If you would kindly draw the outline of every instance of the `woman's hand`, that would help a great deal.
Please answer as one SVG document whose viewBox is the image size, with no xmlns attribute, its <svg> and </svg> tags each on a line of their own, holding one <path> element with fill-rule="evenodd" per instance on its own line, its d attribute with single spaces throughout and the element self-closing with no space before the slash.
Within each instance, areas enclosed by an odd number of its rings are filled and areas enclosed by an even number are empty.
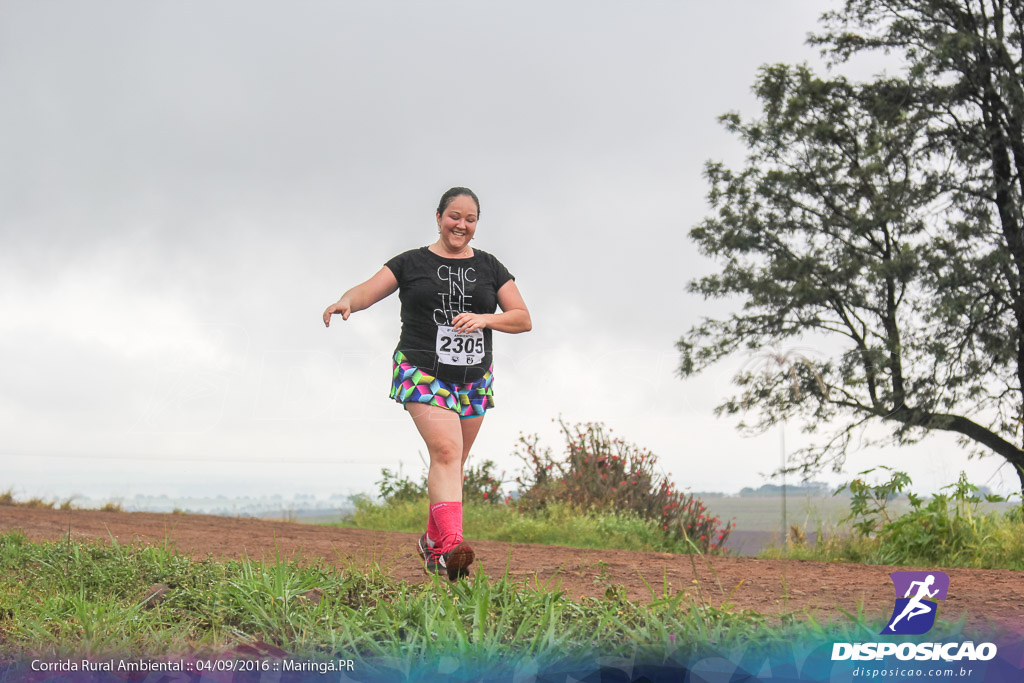
<svg viewBox="0 0 1024 683">
<path fill-rule="evenodd" d="M 364 310 L 384 298 L 395 292 L 398 288 L 398 282 L 391 270 L 385 265 L 375 275 L 365 282 L 345 292 L 338 301 L 330 306 L 323 312 L 323 321 L 328 328 L 331 315 L 340 314 L 345 321 L 354 312 Z"/>
<path fill-rule="evenodd" d="M 452 319 L 452 326 L 457 333 L 467 333 L 484 329 L 488 326 L 487 321 L 488 315 L 465 312 L 459 314 Z"/>
<path fill-rule="evenodd" d="M 327 307 L 323 314 L 323 319 L 325 326 L 329 327 L 330 319 L 333 314 L 340 314 L 344 320 L 347 320 L 352 311 L 351 310 L 351 305 L 346 297 L 342 297 L 339 301 Z"/>
</svg>

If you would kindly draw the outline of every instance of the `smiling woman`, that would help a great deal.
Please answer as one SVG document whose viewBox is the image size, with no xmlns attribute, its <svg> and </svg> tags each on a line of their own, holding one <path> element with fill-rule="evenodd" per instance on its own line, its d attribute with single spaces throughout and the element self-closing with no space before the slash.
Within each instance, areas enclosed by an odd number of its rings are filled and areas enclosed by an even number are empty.
<svg viewBox="0 0 1024 683">
<path fill-rule="evenodd" d="M 492 330 L 515 334 L 531 330 L 531 317 L 511 274 L 495 256 L 469 246 L 476 233 L 480 212 L 478 197 L 469 188 L 453 187 L 443 194 L 435 215 L 439 236 L 433 244 L 404 252 L 388 261 L 371 279 L 349 290 L 323 312 L 326 327 L 334 314 L 345 320 L 354 312 L 365 309 L 398 290 L 401 303 L 402 332 L 393 359 L 391 398 L 405 407 L 429 449 L 430 461 L 427 484 L 430 503 L 427 527 L 417 546 L 428 573 L 445 573 L 451 581 L 467 575 L 476 553 L 462 538 L 462 471 L 487 410 L 495 406 L 493 395 Z"/>
</svg>

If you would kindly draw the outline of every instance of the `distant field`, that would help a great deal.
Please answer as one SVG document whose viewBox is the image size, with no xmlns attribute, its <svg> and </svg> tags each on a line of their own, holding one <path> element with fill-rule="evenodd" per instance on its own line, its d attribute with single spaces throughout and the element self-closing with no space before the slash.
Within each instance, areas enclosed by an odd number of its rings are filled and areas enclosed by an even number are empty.
<svg viewBox="0 0 1024 683">
<path fill-rule="evenodd" d="M 287 509 L 278 511 L 274 510 L 267 510 L 255 515 L 258 519 L 295 522 L 307 524 L 334 524 L 340 521 L 353 512 L 354 508 L 334 510 L 317 509 L 311 510 L 301 510 Z"/>
<path fill-rule="evenodd" d="M 708 498 L 704 501 L 710 511 L 722 519 L 736 521 L 736 530 L 753 531 L 781 532 L 781 497 L 726 497 L 722 498 Z M 820 528 L 827 532 L 835 530 L 841 520 L 849 514 L 849 499 L 840 497 L 819 497 L 793 496 L 786 499 L 788 526 L 796 525 L 810 532 Z M 896 517 L 908 511 L 911 505 L 905 500 L 896 500 L 889 507 Z M 979 505 L 979 510 L 1006 510 L 1014 505 L 1008 503 Z"/>
<path fill-rule="evenodd" d="M 710 511 L 722 519 L 736 521 L 736 530 L 751 531 L 781 532 L 782 497 L 725 497 L 723 498 L 710 498 L 703 500 Z M 840 520 L 848 513 L 849 499 L 797 496 L 786 498 L 786 508 L 787 525 L 797 525 L 809 531 L 814 531 L 821 527 L 829 531 L 838 526 Z M 909 507 L 904 501 L 903 506 L 897 508 L 900 512 Z"/>
</svg>

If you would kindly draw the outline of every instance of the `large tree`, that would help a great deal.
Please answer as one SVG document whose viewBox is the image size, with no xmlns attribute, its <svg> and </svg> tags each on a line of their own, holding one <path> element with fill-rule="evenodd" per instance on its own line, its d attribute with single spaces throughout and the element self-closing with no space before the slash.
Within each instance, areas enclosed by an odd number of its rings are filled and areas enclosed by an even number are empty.
<svg viewBox="0 0 1024 683">
<path fill-rule="evenodd" d="M 745 122 L 735 113 L 722 119 L 742 139 L 750 152 L 745 166 L 737 172 L 710 162 L 706 171 L 713 214 L 690 232 L 702 252 L 722 262 L 721 272 L 690 283 L 690 289 L 707 297 L 738 298 L 743 308 L 726 319 L 706 319 L 680 339 L 681 373 L 688 376 L 740 348 L 759 349 L 801 339 L 824 351 L 795 366 L 790 377 L 745 370 L 737 378 L 744 391 L 719 405 L 719 412 L 758 411 L 757 430 L 801 414 L 810 432 L 825 424 L 839 428 L 801 454 L 800 467 L 806 471 L 830 461 L 838 467 L 860 425 L 888 425 L 883 441 L 906 444 L 935 429 L 955 432 L 974 453 L 997 453 L 1015 468 L 1024 491 L 1024 289 L 1024 225 L 1020 201 L 1024 191 L 1024 5 L 996 0 L 849 0 L 841 10 L 824 15 L 824 32 L 811 39 L 838 63 L 870 49 L 884 49 L 903 59 L 899 75 L 861 84 L 816 76 L 804 67 L 764 67 L 755 88 L 764 108 L 760 117 Z"/>
</svg>

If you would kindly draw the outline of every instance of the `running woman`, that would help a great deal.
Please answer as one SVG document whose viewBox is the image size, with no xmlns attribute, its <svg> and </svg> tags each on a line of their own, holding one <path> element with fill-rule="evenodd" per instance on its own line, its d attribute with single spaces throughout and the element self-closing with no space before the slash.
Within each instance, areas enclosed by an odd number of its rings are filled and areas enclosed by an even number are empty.
<svg viewBox="0 0 1024 683">
<path fill-rule="evenodd" d="M 390 397 L 405 407 L 426 444 L 430 459 L 427 482 L 429 501 L 427 528 L 417 547 L 428 573 L 444 574 L 453 581 L 467 574 L 475 552 L 463 539 L 462 516 L 463 467 L 481 427 L 486 411 L 493 407 L 492 330 L 509 333 L 528 332 L 532 326 L 530 315 L 513 277 L 495 256 L 471 247 L 481 210 L 478 198 L 469 188 L 453 187 L 443 194 L 435 214 L 439 237 L 433 244 L 404 252 L 391 259 L 373 277 L 351 289 L 322 313 L 326 327 L 334 314 L 345 320 L 399 290 L 402 332 L 394 356 Z"/>
</svg>

